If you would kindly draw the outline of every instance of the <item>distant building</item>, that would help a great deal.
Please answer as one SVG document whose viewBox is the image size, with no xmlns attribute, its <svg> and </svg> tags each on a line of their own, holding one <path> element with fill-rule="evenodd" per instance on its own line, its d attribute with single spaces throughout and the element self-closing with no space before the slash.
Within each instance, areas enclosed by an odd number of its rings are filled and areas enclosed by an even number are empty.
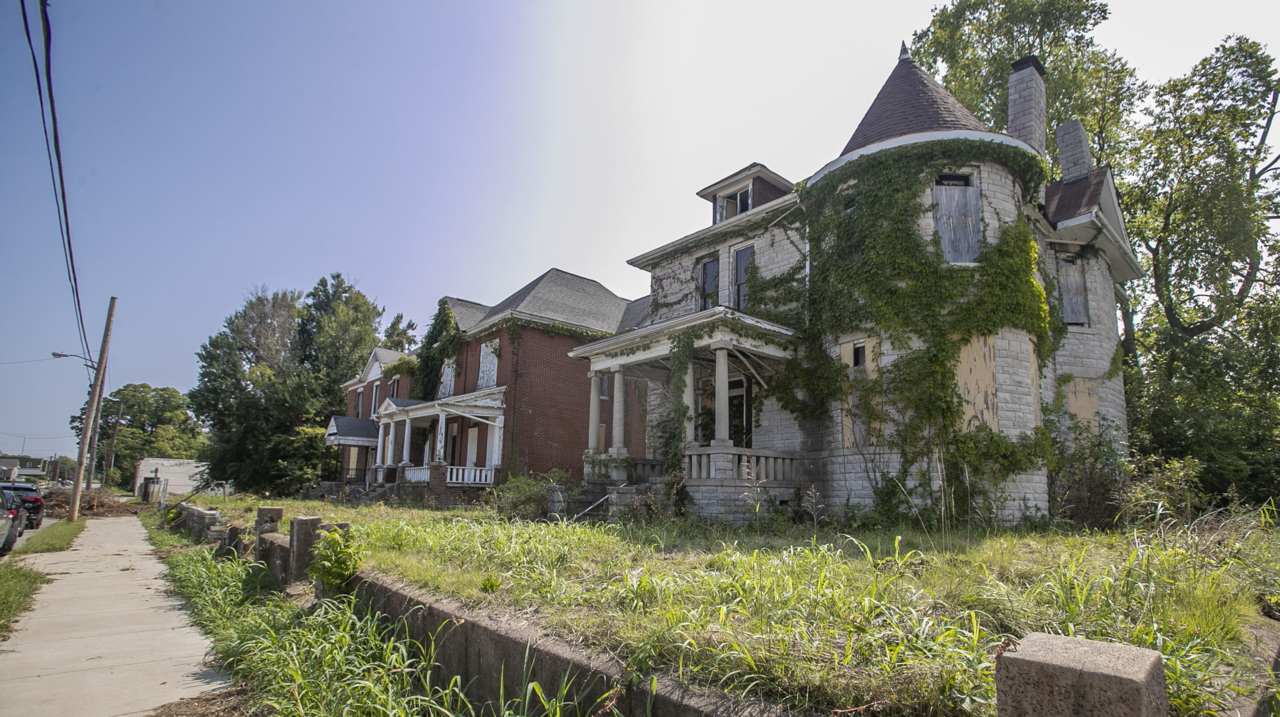
<svg viewBox="0 0 1280 717">
<path fill-rule="evenodd" d="M 0 475 L 7 480 L 32 481 L 46 477 L 49 461 L 43 459 L 26 456 L 0 456 Z"/>
</svg>

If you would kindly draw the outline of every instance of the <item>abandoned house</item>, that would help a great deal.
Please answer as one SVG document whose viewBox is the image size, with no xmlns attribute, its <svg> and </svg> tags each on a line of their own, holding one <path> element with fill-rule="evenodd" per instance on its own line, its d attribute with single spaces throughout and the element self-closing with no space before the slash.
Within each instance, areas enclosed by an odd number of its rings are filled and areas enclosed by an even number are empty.
<svg viewBox="0 0 1280 717">
<path fill-rule="evenodd" d="M 335 418 L 329 430 L 337 443 L 342 432 L 361 432 L 363 453 L 353 453 L 354 465 L 368 465 L 368 484 L 415 484 L 444 504 L 470 500 L 467 489 L 489 488 L 512 472 L 544 473 L 556 468 L 568 470 L 570 480 L 582 478 L 582 456 L 590 441 L 608 442 L 629 434 L 631 450 L 642 454 L 647 395 L 644 381 L 588 387 L 586 363 L 568 357 L 568 352 L 583 342 L 612 335 L 647 321 L 649 296 L 631 302 L 616 296 L 600 283 L 553 268 L 496 305 L 489 306 L 451 297 L 442 298 L 433 322 L 435 338 L 418 353 L 418 362 L 435 355 L 441 364 L 435 386 L 420 382 L 413 399 L 407 391 L 407 381 L 378 395 L 375 382 L 377 351 L 360 377 L 349 384 L 349 417 Z M 622 424 L 588 430 L 588 395 L 600 391 L 597 402 L 629 405 Z M 349 429 L 343 427 L 356 420 L 362 423 Z"/>
<path fill-rule="evenodd" d="M 1060 180 L 1044 177 L 1047 138 L 1044 70 L 1034 56 L 1015 62 L 1009 81 L 1008 133 L 992 132 L 910 58 L 905 45 L 896 66 L 838 157 L 798 185 L 755 162 L 697 193 L 711 205 L 711 225 L 629 260 L 652 277 L 647 323 L 574 348 L 569 355 L 590 362 L 572 393 L 588 404 L 586 471 L 619 490 L 639 458 L 681 471 L 695 513 L 731 520 L 753 510 L 750 488 L 762 486 L 777 504 L 792 505 L 815 486 L 827 507 L 892 500 L 919 506 L 964 479 L 965 498 L 1007 519 L 1044 513 L 1050 507 L 1046 473 L 1032 440 L 1053 405 L 1125 440 L 1125 406 L 1117 358 L 1116 291 L 1142 273 L 1129 245 L 1110 168 L 1094 168 L 1080 122 L 1056 128 Z M 623 401 L 602 402 L 607 390 L 646 400 L 647 425 L 640 437 Z M 984 469 L 997 474 L 981 497 L 975 483 Z M 983 456 L 1006 455 L 1003 474 Z"/>
</svg>

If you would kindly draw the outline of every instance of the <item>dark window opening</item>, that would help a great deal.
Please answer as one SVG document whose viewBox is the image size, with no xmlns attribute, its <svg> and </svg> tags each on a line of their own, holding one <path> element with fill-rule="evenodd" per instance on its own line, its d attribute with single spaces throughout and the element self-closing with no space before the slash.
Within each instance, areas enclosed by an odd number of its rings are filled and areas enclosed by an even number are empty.
<svg viewBox="0 0 1280 717">
<path fill-rule="evenodd" d="M 954 174 L 944 174 L 939 175 L 935 183 L 936 186 L 967 187 L 971 186 L 971 180 L 970 175 Z"/>
<path fill-rule="evenodd" d="M 747 306 L 747 286 L 748 268 L 754 260 L 755 249 L 753 245 L 738 250 L 735 254 L 735 309 L 744 310 Z"/>
<path fill-rule="evenodd" d="M 611 397 L 612 377 L 612 373 L 606 373 L 598 376 L 599 386 L 599 395 L 602 400 L 607 400 Z"/>
<path fill-rule="evenodd" d="M 866 366 L 866 352 L 865 345 L 856 345 L 853 350 L 853 366 L 856 368 Z"/>
<path fill-rule="evenodd" d="M 729 381 L 729 419 L 730 438 L 735 447 L 746 448 L 752 448 L 752 431 L 754 423 L 752 387 L 751 382 L 743 379 Z"/>
<path fill-rule="evenodd" d="M 699 309 L 704 310 L 709 309 L 719 304 L 718 288 L 719 274 L 719 259 L 710 259 L 703 262 L 699 291 L 700 298 Z"/>
<path fill-rule="evenodd" d="M 749 186 L 733 194 L 721 196 L 717 198 L 719 209 L 719 221 L 723 221 L 751 210 L 751 190 Z"/>
</svg>

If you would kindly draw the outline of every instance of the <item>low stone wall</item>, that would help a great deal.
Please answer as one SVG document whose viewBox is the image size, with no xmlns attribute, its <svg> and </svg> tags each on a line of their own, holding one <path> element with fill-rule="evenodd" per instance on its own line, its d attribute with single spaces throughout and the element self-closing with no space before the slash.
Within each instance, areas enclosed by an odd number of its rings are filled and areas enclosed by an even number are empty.
<svg viewBox="0 0 1280 717">
<path fill-rule="evenodd" d="M 621 662 L 604 656 L 589 654 L 558 638 L 547 636 L 527 625 L 498 619 L 470 610 L 456 600 L 439 598 L 376 575 L 361 572 L 350 585 L 358 599 L 396 620 L 404 619 L 410 636 L 423 642 L 434 638 L 436 650 L 435 658 L 445 675 L 460 675 L 474 699 L 496 699 L 505 689 L 505 695 L 520 694 L 525 676 L 553 690 L 567 673 L 573 680 L 569 693 L 588 705 L 624 681 Z M 621 714 L 656 717 L 687 717 L 743 715 L 761 717 L 787 714 L 787 710 L 760 703 L 735 700 L 717 693 L 686 687 L 663 675 L 655 680 L 628 687 L 615 704 Z"/>
<path fill-rule="evenodd" d="M 180 526 L 202 540 L 221 540 L 225 533 L 226 526 L 217 510 L 208 510 L 186 504 L 178 506 L 183 524 Z"/>
</svg>

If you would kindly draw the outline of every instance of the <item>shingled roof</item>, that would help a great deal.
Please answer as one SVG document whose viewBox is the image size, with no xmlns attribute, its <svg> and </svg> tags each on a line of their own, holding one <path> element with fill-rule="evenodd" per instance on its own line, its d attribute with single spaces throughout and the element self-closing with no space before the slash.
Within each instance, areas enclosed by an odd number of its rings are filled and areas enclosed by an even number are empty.
<svg viewBox="0 0 1280 717">
<path fill-rule="evenodd" d="M 444 300 L 450 308 L 461 331 L 466 331 L 480 322 L 488 313 L 493 308 L 479 303 L 453 297 L 445 296 Z"/>
<path fill-rule="evenodd" d="M 1089 175 L 1069 182 L 1055 181 L 1045 187 L 1045 207 L 1047 218 L 1055 224 L 1087 214 L 1099 208 L 1102 193 L 1109 170 L 1108 165 L 1091 170 Z"/>
<path fill-rule="evenodd" d="M 927 132 L 964 130 L 989 131 L 986 127 L 949 92 L 911 59 L 904 46 L 899 61 L 841 153 L 842 156 L 858 149 L 900 136 Z"/>
<path fill-rule="evenodd" d="M 617 296 L 598 282 L 553 268 L 492 308 L 476 326 L 488 323 L 508 312 L 515 312 L 556 322 L 582 327 L 596 331 L 612 333 L 616 332 L 630 302 Z"/>
</svg>

